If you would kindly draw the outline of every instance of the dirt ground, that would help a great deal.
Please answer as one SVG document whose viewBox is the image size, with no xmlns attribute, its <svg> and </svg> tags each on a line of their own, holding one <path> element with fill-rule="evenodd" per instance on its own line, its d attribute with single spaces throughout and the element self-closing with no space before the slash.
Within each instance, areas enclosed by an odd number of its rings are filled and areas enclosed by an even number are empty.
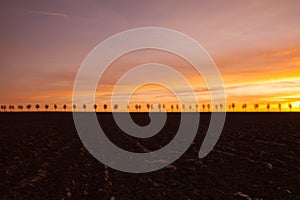
<svg viewBox="0 0 300 200">
<path fill-rule="evenodd" d="M 77 134 L 71 113 L 24 113 L 0 113 L 0 199 L 123 199 L 127 200 L 138 199 L 181 199 L 185 200 L 214 199 L 300 199 L 300 113 L 228 113 L 224 129 L 218 143 L 210 154 L 202 159 L 198 159 L 198 152 L 209 123 L 210 114 L 201 114 L 201 121 L 198 134 L 193 143 L 185 154 L 175 162 L 167 167 L 158 171 L 141 174 L 133 174 L 118 171 L 105 166 L 91 156 L 82 144 Z M 125 134 L 116 126 L 110 113 L 98 113 L 99 121 L 107 135 L 113 142 L 124 149 L 136 152 L 142 152 L 146 150 L 155 150 L 167 144 L 175 135 L 179 125 L 180 114 L 173 113 L 168 115 L 167 123 L 160 133 L 148 139 L 138 139 Z M 149 122 L 148 114 L 143 113 L 132 114 L 135 121 L 143 126 Z"/>
</svg>

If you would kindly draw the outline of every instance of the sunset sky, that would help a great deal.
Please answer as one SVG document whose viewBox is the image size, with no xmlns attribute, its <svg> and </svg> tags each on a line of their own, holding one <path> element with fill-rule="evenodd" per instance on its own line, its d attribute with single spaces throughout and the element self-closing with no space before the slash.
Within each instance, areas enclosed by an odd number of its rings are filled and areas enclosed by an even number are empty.
<svg viewBox="0 0 300 200">
<path fill-rule="evenodd" d="M 271 103 L 271 110 L 278 111 L 278 102 L 282 103 L 283 110 L 289 110 L 287 104 L 292 103 L 294 109 L 299 111 L 300 99 L 300 1 L 267 0 L 263 1 L 158 1 L 73 1 L 67 0 L 35 1 L 8 0 L 1 1 L 0 12 L 0 104 L 46 104 L 71 104 L 73 84 L 78 69 L 87 55 L 97 44 L 114 34 L 130 29 L 140 27 L 162 27 L 177 30 L 193 38 L 205 48 L 217 65 L 224 81 L 228 103 L 235 102 L 237 110 L 241 110 L 241 105 L 247 102 L 249 111 L 254 110 L 253 103 L 260 103 L 260 110 L 266 110 L 266 104 Z M 120 58 L 113 63 L 100 84 L 96 99 L 99 104 L 109 103 L 109 97 L 115 83 L 121 75 L 133 66 L 147 62 L 157 61 L 174 66 L 181 70 L 192 84 L 199 99 L 199 104 L 210 102 L 209 94 L 201 77 L 195 76 L 188 63 L 172 54 L 150 50 L 139 52 L 134 52 Z M 138 103 L 142 104 L 159 102 L 168 105 L 175 103 L 177 99 L 167 90 L 157 85 L 149 85 L 138 90 L 132 98 L 132 104 Z M 185 90 L 170 78 L 170 84 L 180 89 L 184 96 Z M 169 76 L 161 75 L 165 79 Z"/>
</svg>

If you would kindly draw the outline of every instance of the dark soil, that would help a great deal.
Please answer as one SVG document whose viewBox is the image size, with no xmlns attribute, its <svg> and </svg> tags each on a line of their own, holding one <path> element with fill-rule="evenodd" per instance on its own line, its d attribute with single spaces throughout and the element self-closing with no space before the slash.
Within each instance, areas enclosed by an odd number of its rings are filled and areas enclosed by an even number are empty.
<svg viewBox="0 0 300 200">
<path fill-rule="evenodd" d="M 201 114 L 201 122 L 197 136 L 187 152 L 177 161 L 165 168 L 158 171 L 141 174 L 132 174 L 118 171 L 105 166 L 90 155 L 81 142 L 76 131 L 71 113 L 25 113 L 0 113 L 0 199 L 143 199 L 244 199 L 300 199 L 300 113 L 228 113 L 225 126 L 221 136 L 213 151 L 203 159 L 198 159 L 198 152 L 207 129 L 210 117 L 209 113 Z M 160 133 L 150 139 L 138 139 L 125 134 L 116 126 L 110 113 L 98 113 L 100 123 L 110 139 L 121 148 L 136 152 L 142 152 L 158 149 L 172 140 L 179 126 L 180 114 L 173 113 L 168 115 L 167 123 Z M 131 115 L 138 124 L 145 125 L 150 121 L 146 113 L 138 113 Z"/>
</svg>

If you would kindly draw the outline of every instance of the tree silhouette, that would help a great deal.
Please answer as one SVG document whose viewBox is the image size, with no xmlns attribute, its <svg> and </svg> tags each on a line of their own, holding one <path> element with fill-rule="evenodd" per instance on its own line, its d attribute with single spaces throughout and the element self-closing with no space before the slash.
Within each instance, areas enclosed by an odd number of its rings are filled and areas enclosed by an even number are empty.
<svg viewBox="0 0 300 200">
<path fill-rule="evenodd" d="M 215 105 L 215 110 L 218 111 L 218 104 Z"/>
<path fill-rule="evenodd" d="M 288 106 L 290 110 L 291 113 L 292 110 L 292 104 L 290 103 L 289 102 Z"/>
<path fill-rule="evenodd" d="M 207 104 L 208 113 L 210 110 L 210 104 Z"/>
<path fill-rule="evenodd" d="M 164 112 L 166 109 L 165 104 L 162 105 Z"/>
<path fill-rule="evenodd" d="M 254 104 L 254 108 L 256 112 L 257 111 L 259 107 L 259 104 Z"/>
<path fill-rule="evenodd" d="M 203 113 L 205 110 L 205 104 L 202 104 Z"/>
<path fill-rule="evenodd" d="M 76 111 L 76 104 L 73 104 L 73 110 Z"/>
<path fill-rule="evenodd" d="M 31 104 L 28 104 L 26 107 L 27 110 L 29 111 L 31 108 Z"/>
<path fill-rule="evenodd" d="M 246 102 L 245 104 L 242 105 L 242 108 L 244 112 L 246 112 L 247 106 Z"/>
<path fill-rule="evenodd" d="M 192 107 L 193 106 L 189 105 L 189 111 L 191 111 Z"/>
<path fill-rule="evenodd" d="M 269 113 L 270 108 L 270 104 L 268 103 L 266 107 Z"/>
<path fill-rule="evenodd" d="M 148 110 L 149 113 L 150 108 L 150 104 L 147 104 L 146 106 Z"/>
<path fill-rule="evenodd" d="M 18 105 L 18 109 L 21 111 L 23 109 L 23 105 Z"/>
<path fill-rule="evenodd" d="M 49 105 L 46 104 L 45 107 L 46 111 L 48 111 Z"/>
<path fill-rule="evenodd" d="M 136 103 L 135 108 L 138 113 L 138 111 L 139 107 Z"/>
<path fill-rule="evenodd" d="M 158 104 L 158 108 L 161 113 L 161 104 Z"/>
<path fill-rule="evenodd" d="M 103 108 L 105 111 L 106 113 L 107 105 L 105 104 L 104 103 Z"/>
<path fill-rule="evenodd" d="M 115 109 L 113 110 L 117 110 L 118 108 L 118 104 L 115 104 L 113 108 Z"/>
<path fill-rule="evenodd" d="M 220 107 L 221 112 L 223 108 L 223 105 L 222 104 L 219 105 Z"/>
<path fill-rule="evenodd" d="M 278 106 L 280 113 L 281 111 L 281 103 L 279 103 Z"/>
<path fill-rule="evenodd" d="M 176 109 L 178 113 L 179 107 L 179 106 L 180 105 L 176 104 Z"/>
<path fill-rule="evenodd" d="M 153 105 L 152 103 L 150 107 L 151 109 L 152 111 L 153 109 Z"/>
<path fill-rule="evenodd" d="M 232 103 L 231 106 L 233 110 L 233 113 L 235 108 L 235 103 Z"/>
<path fill-rule="evenodd" d="M 65 103 L 63 106 L 64 111 L 66 112 L 66 109 L 67 107 Z"/>
<path fill-rule="evenodd" d="M 185 104 L 182 104 L 182 108 L 184 112 L 185 109 Z"/>
<path fill-rule="evenodd" d="M 97 105 L 95 104 L 94 103 L 93 107 L 96 113 L 97 107 Z"/>
<path fill-rule="evenodd" d="M 174 107 L 175 106 L 171 105 L 171 111 L 173 112 Z"/>
<path fill-rule="evenodd" d="M 195 104 L 196 112 L 198 112 L 198 109 L 199 105 L 197 104 Z"/>
<path fill-rule="evenodd" d="M 57 107 L 56 103 L 55 105 L 54 103 L 54 109 L 56 112 Z"/>
<path fill-rule="evenodd" d="M 141 107 L 143 106 L 139 105 L 138 108 L 141 112 Z"/>
<path fill-rule="evenodd" d="M 10 113 L 13 109 L 14 111 L 14 106 L 13 105 L 9 105 L 9 107 Z"/>
<path fill-rule="evenodd" d="M 83 108 L 86 113 L 86 104 L 83 104 Z"/>
<path fill-rule="evenodd" d="M 36 104 L 35 107 L 38 111 L 40 107 L 40 105 L 38 104 Z"/>
<path fill-rule="evenodd" d="M 231 111 L 231 105 L 230 103 L 228 107 L 229 111 Z"/>
</svg>

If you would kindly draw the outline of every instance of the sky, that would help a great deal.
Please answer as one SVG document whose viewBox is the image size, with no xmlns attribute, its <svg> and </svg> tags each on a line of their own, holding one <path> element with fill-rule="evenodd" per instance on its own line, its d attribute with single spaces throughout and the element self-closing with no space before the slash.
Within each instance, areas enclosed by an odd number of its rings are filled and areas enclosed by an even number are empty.
<svg viewBox="0 0 300 200">
<path fill-rule="evenodd" d="M 254 110 L 254 104 L 259 102 L 261 111 L 266 110 L 266 104 L 270 103 L 273 111 L 278 111 L 278 103 L 282 103 L 282 109 L 288 111 L 288 103 L 292 104 L 294 110 L 300 110 L 300 1 L 295 0 L 279 1 L 275 0 L 255 1 L 149 1 L 119 1 L 61 0 L 27 1 L 5 0 L 0 3 L 0 104 L 51 104 L 58 104 L 60 109 L 64 103 L 70 108 L 73 86 L 76 74 L 83 60 L 96 45 L 113 35 L 129 29 L 141 27 L 161 27 L 173 29 L 181 32 L 191 37 L 204 47 L 218 67 L 224 83 L 228 103 L 236 102 L 236 110 L 242 110 L 241 105 L 247 103 L 249 111 Z M 210 103 L 210 96 L 202 79 L 193 73 L 192 67 L 182 59 L 168 53 L 149 50 L 134 52 L 119 58 L 112 64 L 99 84 L 96 100 L 99 105 L 109 104 L 111 93 L 118 78 L 131 67 L 137 64 L 156 61 L 175 66 L 184 73 L 193 86 L 200 105 Z M 176 97 L 165 88 L 158 85 L 148 85 L 138 89 L 131 98 L 131 104 L 162 103 L 167 105 L 176 104 Z M 186 95 L 186 89 L 176 84 L 176 80 L 162 75 L 162 79 L 168 79 L 173 87 L 181 89 L 182 95 Z M 126 84 L 123 90 L 126 94 Z"/>
</svg>

